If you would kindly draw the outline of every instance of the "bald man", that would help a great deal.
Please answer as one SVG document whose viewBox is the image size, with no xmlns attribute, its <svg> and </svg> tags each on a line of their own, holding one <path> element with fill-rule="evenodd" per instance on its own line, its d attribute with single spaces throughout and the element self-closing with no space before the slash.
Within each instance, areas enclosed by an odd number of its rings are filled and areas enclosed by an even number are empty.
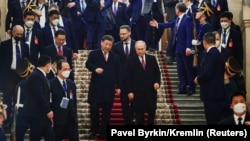
<svg viewBox="0 0 250 141">
<path fill-rule="evenodd" d="M 15 88 L 17 84 L 21 79 L 21 77 L 15 72 L 18 61 L 22 59 L 23 58 L 29 58 L 29 48 L 27 44 L 21 40 L 23 36 L 24 30 L 22 26 L 20 25 L 15 25 L 13 28 L 12 33 L 12 37 L 9 39 L 2 42 L 0 46 L 0 86 L 1 90 L 3 93 L 3 102 L 9 107 L 7 110 L 7 117 L 9 117 L 6 121 L 5 119 L 4 127 L 7 131 L 10 129 L 11 121 L 10 122 L 13 107 L 12 106 L 12 101 L 13 103 L 16 101 L 16 97 L 14 96 L 15 90 Z"/>
<path fill-rule="evenodd" d="M 141 125 L 147 124 L 150 125 L 154 125 L 155 112 L 156 108 L 157 100 L 157 91 L 160 87 L 161 76 L 158 64 L 155 57 L 146 53 L 146 43 L 140 40 L 135 43 L 135 45 L 136 55 L 130 58 L 129 57 L 127 69 L 128 71 L 128 97 L 135 113 L 136 120 L 136 124 Z M 148 112 L 148 122 L 146 123 L 144 119 L 144 114 Z"/>
</svg>

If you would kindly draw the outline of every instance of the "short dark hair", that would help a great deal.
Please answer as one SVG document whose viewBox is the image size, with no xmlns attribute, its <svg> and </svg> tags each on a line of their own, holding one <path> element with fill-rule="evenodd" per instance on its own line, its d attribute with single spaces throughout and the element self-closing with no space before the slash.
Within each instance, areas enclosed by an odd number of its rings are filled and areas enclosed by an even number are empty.
<svg viewBox="0 0 250 141">
<path fill-rule="evenodd" d="M 203 39 L 206 43 L 211 44 L 215 44 L 215 34 L 211 32 L 208 32 L 204 34 Z"/>
<path fill-rule="evenodd" d="M 102 41 L 108 40 L 114 42 L 114 38 L 110 35 L 105 35 L 102 37 Z"/>
<path fill-rule="evenodd" d="M 220 14 L 220 18 L 229 18 L 227 19 L 232 20 L 233 16 L 233 14 L 232 13 L 228 11 L 224 11 L 224 12 Z"/>
<path fill-rule="evenodd" d="M 63 59 L 64 60 L 59 60 L 57 63 L 57 70 L 61 70 L 62 68 L 62 63 L 69 63 L 67 61 Z"/>
<path fill-rule="evenodd" d="M 131 32 L 131 27 L 128 25 L 124 25 L 120 26 L 120 29 L 125 29 L 130 32 Z"/>
<path fill-rule="evenodd" d="M 55 8 L 55 9 L 59 9 L 59 8 L 56 4 L 52 4 L 47 8 L 50 9 Z M 59 10 L 57 10 L 57 11 L 58 11 Z"/>
<path fill-rule="evenodd" d="M 246 100 L 246 93 L 242 91 L 236 90 L 238 91 L 233 92 L 233 94 L 231 96 L 231 103 L 233 99 L 233 98 L 237 96 L 241 96 L 245 99 L 243 100 Z"/>
<path fill-rule="evenodd" d="M 185 4 L 182 2 L 180 2 L 176 4 L 175 8 L 179 10 L 180 12 L 184 13 L 185 12 L 187 8 Z"/>
<path fill-rule="evenodd" d="M 58 55 L 56 55 L 52 60 L 53 63 L 56 63 L 60 61 L 61 60 L 65 60 L 64 56 Z"/>
<path fill-rule="evenodd" d="M 26 11 L 23 16 L 24 18 L 28 16 L 32 16 L 36 17 L 36 13 L 33 11 Z"/>
<path fill-rule="evenodd" d="M 66 33 L 64 29 L 60 28 L 55 32 L 55 37 L 57 37 L 59 35 L 66 35 Z"/>
<path fill-rule="evenodd" d="M 50 63 L 51 63 L 51 59 L 50 56 L 46 55 L 42 55 L 38 58 L 37 65 L 39 67 L 43 67 Z"/>
<path fill-rule="evenodd" d="M 51 17 L 53 15 L 60 15 L 59 11 L 57 10 L 52 10 L 48 13 L 48 17 Z"/>
</svg>

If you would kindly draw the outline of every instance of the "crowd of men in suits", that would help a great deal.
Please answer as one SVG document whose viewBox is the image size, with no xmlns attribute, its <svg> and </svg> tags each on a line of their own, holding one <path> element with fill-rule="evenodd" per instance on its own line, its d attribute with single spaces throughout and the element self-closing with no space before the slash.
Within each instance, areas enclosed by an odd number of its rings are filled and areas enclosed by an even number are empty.
<svg viewBox="0 0 250 141">
<path fill-rule="evenodd" d="M 202 63 L 203 57 L 207 57 L 204 53 L 206 49 L 203 42 L 205 34 L 216 30 L 220 38 L 215 44 L 208 39 L 205 40 L 211 45 L 217 46 L 224 59 L 224 63 L 231 55 L 239 61 L 241 71 L 243 67 L 243 54 L 242 35 L 238 25 L 235 25 L 233 21 L 233 14 L 229 11 L 227 0 L 130 0 L 126 2 L 117 0 L 57 0 L 51 1 L 39 0 L 35 1 L 27 0 L 22 1 L 18 0 L 8 0 L 8 11 L 6 16 L 5 27 L 6 31 L 11 38 L 1 43 L 0 52 L 0 75 L 1 91 L 3 91 L 3 101 L 10 107 L 16 102 L 15 89 L 18 83 L 22 78 L 15 72 L 17 63 L 24 58 L 28 58 L 30 62 L 33 66 L 38 67 L 39 58 L 44 55 L 49 56 L 56 63 L 56 56 L 63 56 L 65 60 L 69 63 L 69 67 L 72 68 L 72 59 L 78 59 L 78 50 L 84 49 L 91 50 L 101 49 L 104 34 L 108 34 L 114 37 L 114 46 L 112 50 L 120 57 L 121 64 L 127 65 L 127 60 L 120 56 L 126 57 L 126 50 L 119 49 L 120 46 L 125 48 L 127 44 L 130 48 L 130 56 L 137 54 L 133 48 L 138 40 L 145 42 L 146 51 L 155 51 L 159 50 L 159 44 L 165 28 L 169 28 L 171 37 L 166 53 L 169 62 L 177 61 L 177 65 L 178 77 L 180 81 L 178 94 L 186 94 L 191 95 L 195 93 L 196 86 L 199 80 L 199 75 L 203 72 Z M 121 84 L 121 95 L 124 119 L 126 124 L 131 124 L 131 109 L 129 105 L 129 100 L 133 99 L 133 96 L 127 97 L 128 87 L 124 88 Z M 57 76 L 58 68 L 54 67 L 50 72 L 52 77 Z M 7 108 L 7 116 L 12 117 L 11 108 Z M 71 71 L 69 79 L 74 82 L 74 75 Z M 123 76 L 121 83 L 126 84 L 128 80 Z M 11 125 L 11 118 L 6 120 L 6 126 Z M 194 58 L 197 54 L 198 61 L 194 67 Z M 167 13 L 167 21 L 164 21 L 164 14 Z M 141 122 L 141 116 L 137 119 Z M 126 71 L 124 66 L 121 70 Z M 212 124 L 218 121 L 211 121 Z"/>
</svg>

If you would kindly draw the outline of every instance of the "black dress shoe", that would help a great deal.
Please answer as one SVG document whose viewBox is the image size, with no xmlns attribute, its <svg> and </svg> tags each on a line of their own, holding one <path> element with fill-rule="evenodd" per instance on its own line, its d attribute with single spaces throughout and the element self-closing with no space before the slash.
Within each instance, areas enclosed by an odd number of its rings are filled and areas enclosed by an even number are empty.
<svg viewBox="0 0 250 141">
<path fill-rule="evenodd" d="M 177 94 L 187 94 L 187 91 L 178 91 Z"/>
</svg>

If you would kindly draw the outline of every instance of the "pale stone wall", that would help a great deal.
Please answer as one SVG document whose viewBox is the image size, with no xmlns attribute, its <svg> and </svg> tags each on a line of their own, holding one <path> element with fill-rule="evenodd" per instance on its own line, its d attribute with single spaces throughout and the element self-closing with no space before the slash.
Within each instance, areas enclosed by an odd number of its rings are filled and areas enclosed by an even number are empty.
<svg viewBox="0 0 250 141">
<path fill-rule="evenodd" d="M 6 37 L 9 37 L 7 36 L 6 35 L 5 28 L 5 22 L 6 14 L 7 10 L 6 12 L 7 7 L 6 9 L 7 5 L 6 7 L 6 1 L 8 0 L 0 0 L 0 13 L 1 11 L 0 16 L 0 41 L 6 40 Z"/>
<path fill-rule="evenodd" d="M 234 17 L 233 21 L 237 24 L 239 25 L 241 22 L 240 14 L 242 9 L 242 0 L 228 0 L 229 11 L 231 11 L 233 13 Z"/>
<path fill-rule="evenodd" d="M 244 53 L 244 57 L 245 63 L 244 68 L 244 72 L 246 83 L 246 88 L 248 93 L 247 96 L 247 102 L 250 103 L 250 56 L 248 55 L 246 55 L 250 53 L 250 47 L 249 49 L 250 41 L 250 13 L 250 6 L 243 6 L 242 13 L 241 18 L 242 16 L 241 29 L 242 27 L 243 37 Z"/>
</svg>

